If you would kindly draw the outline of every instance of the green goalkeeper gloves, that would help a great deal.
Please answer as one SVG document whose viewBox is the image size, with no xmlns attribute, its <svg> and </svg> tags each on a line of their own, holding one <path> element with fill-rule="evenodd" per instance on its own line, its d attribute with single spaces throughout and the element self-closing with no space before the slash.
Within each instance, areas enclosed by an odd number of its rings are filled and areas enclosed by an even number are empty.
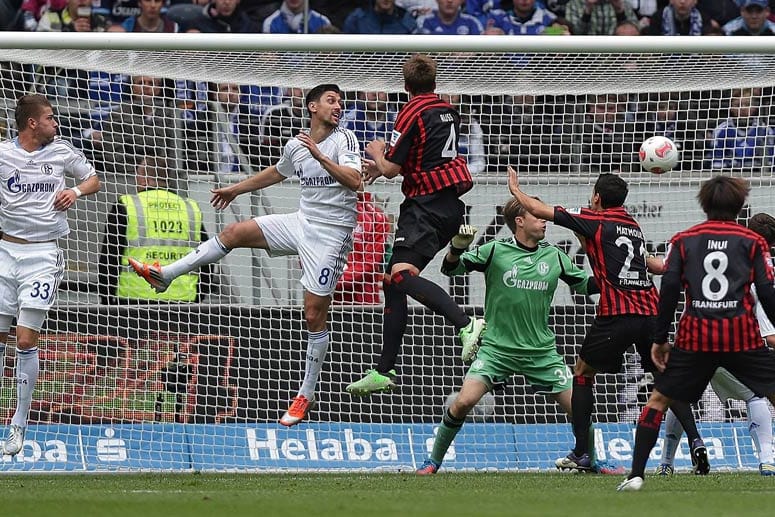
<svg viewBox="0 0 775 517">
<path fill-rule="evenodd" d="M 451 240 L 450 245 L 450 252 L 454 255 L 458 256 L 465 252 L 472 243 L 478 230 L 476 227 L 469 225 L 461 225 L 456 235 Z"/>
</svg>

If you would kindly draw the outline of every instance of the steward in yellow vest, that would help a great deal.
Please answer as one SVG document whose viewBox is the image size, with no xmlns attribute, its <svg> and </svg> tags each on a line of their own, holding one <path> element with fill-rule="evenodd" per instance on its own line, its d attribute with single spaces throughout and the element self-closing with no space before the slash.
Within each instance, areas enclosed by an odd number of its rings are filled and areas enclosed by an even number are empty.
<svg viewBox="0 0 775 517">
<path fill-rule="evenodd" d="M 141 161 L 137 171 L 137 194 L 121 196 L 108 217 L 105 239 L 100 257 L 100 291 L 102 302 L 107 304 L 142 301 L 191 302 L 198 300 L 202 272 L 184 275 L 176 279 L 165 293 L 157 293 L 141 278 L 128 268 L 128 258 L 132 257 L 143 262 L 169 264 L 195 250 L 200 243 L 208 238 L 203 227 L 201 210 L 195 201 L 167 190 L 166 179 L 166 165 L 161 158 L 147 157 Z"/>
</svg>

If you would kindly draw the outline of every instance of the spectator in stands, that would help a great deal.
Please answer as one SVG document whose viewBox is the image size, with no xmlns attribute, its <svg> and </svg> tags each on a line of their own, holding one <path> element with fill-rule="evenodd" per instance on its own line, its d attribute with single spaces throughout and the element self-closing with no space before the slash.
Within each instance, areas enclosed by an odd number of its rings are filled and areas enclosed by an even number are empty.
<svg viewBox="0 0 775 517">
<path fill-rule="evenodd" d="M 642 30 L 650 24 L 654 15 L 658 12 L 658 7 L 666 3 L 665 0 L 628 0 L 629 4 L 632 8 L 638 20 L 636 24 L 639 30 Z"/>
<path fill-rule="evenodd" d="M 162 79 L 140 75 L 131 78 L 131 94 L 128 100 L 122 103 L 117 110 L 112 112 L 103 123 L 101 131 L 93 131 L 92 138 L 96 147 L 101 145 L 104 155 L 106 172 L 112 172 L 118 174 L 133 174 L 141 157 L 147 154 L 161 153 L 165 155 L 172 155 L 175 148 L 175 120 L 171 109 L 166 106 L 162 94 Z M 126 183 L 126 179 L 119 182 Z"/>
<path fill-rule="evenodd" d="M 706 18 L 708 19 L 711 26 L 720 28 L 727 23 L 740 15 L 740 8 L 738 4 L 738 0 L 699 0 L 697 6 Z"/>
<path fill-rule="evenodd" d="M 232 83 L 218 83 L 214 89 L 210 125 L 212 133 L 206 141 L 215 141 L 217 150 L 215 159 L 211 160 L 215 167 L 214 172 L 221 174 L 236 173 L 247 173 L 259 166 L 259 143 L 258 132 L 260 128 L 257 120 L 253 120 L 257 116 L 251 114 L 248 108 L 241 103 L 240 85 Z"/>
<path fill-rule="evenodd" d="M 697 0 L 670 0 L 670 4 L 663 9 L 657 12 L 651 21 L 651 24 L 643 31 L 649 35 L 665 35 L 669 36 L 684 35 L 697 36 L 705 34 L 710 27 L 710 20 L 703 16 L 702 12 L 697 8 Z"/>
<path fill-rule="evenodd" d="M 101 32 L 106 30 L 110 23 L 107 17 L 92 9 L 91 0 L 69 0 L 65 2 L 51 0 L 46 7 L 44 6 L 37 24 L 36 31 L 86 32 Z"/>
<path fill-rule="evenodd" d="M 625 20 L 637 23 L 637 18 L 632 8 L 626 0 L 609 0 L 603 3 L 596 0 L 570 0 L 566 8 L 566 18 L 572 24 L 574 34 L 587 35 L 613 35 L 617 25 Z"/>
<path fill-rule="evenodd" d="M 306 28 L 304 19 L 305 11 L 304 0 L 284 0 L 281 7 L 264 20 L 263 25 L 263 33 L 270 33 L 315 33 L 324 26 L 331 25 L 329 18 L 316 11 L 309 9 L 309 16 L 306 22 Z"/>
<path fill-rule="evenodd" d="M 122 26 L 126 32 L 174 33 L 179 32 L 179 25 L 161 13 L 164 4 L 164 0 L 138 0 L 140 11 L 140 15 L 129 17 L 123 22 Z"/>
<path fill-rule="evenodd" d="M 290 138 L 294 137 L 307 126 L 304 102 L 304 91 L 300 88 L 288 88 L 285 93 L 287 99 L 282 103 L 268 109 L 263 115 L 260 126 L 260 143 L 261 149 L 259 154 L 262 169 L 277 162 L 282 155 L 283 147 Z"/>
<path fill-rule="evenodd" d="M 775 129 L 769 126 L 766 120 L 759 112 L 761 93 L 760 89 L 744 88 L 733 90 L 729 110 L 729 118 L 718 126 L 714 131 L 708 158 L 711 168 L 724 170 L 746 168 L 758 169 L 772 165 L 773 149 L 775 142 Z"/>
<path fill-rule="evenodd" d="M 448 94 L 440 94 L 440 98 L 450 104 L 459 111 L 461 117 L 460 132 L 458 146 L 458 150 L 459 154 L 465 157 L 467 162 L 469 171 L 473 175 L 480 174 L 484 172 L 486 168 L 486 160 L 484 142 L 484 134 L 481 126 L 478 120 L 472 115 L 470 103 L 461 103 L 461 96 L 457 94 L 452 95 Z"/>
<path fill-rule="evenodd" d="M 637 24 L 633 22 L 629 21 L 625 21 L 618 24 L 615 29 L 614 35 L 619 36 L 641 36 L 641 31 Z"/>
<path fill-rule="evenodd" d="M 356 9 L 364 5 L 364 0 L 310 0 L 310 8 L 314 9 L 328 17 L 332 25 L 341 28 L 344 24 L 346 17 Z M 258 19 L 266 18 L 264 16 Z"/>
<path fill-rule="evenodd" d="M 724 25 L 723 29 L 726 35 L 731 36 L 768 36 L 775 35 L 775 23 L 769 20 L 770 9 L 768 0 L 742 0 L 740 3 L 740 16 Z"/>
<path fill-rule="evenodd" d="M 487 28 L 486 24 L 491 10 L 500 8 L 500 0 L 466 0 L 464 9 L 466 13 L 476 17 L 482 24 L 486 28 Z"/>
<path fill-rule="evenodd" d="M 437 0 L 437 10 L 428 14 L 420 16 L 417 21 L 417 32 L 421 34 L 431 34 L 464 35 L 468 34 L 477 35 L 481 34 L 483 30 L 482 24 L 476 17 L 462 12 L 461 7 L 465 0 Z"/>
<path fill-rule="evenodd" d="M 24 31 L 36 31 L 38 26 L 39 20 L 51 11 L 61 12 L 67 8 L 68 0 L 24 0 L 21 6 L 22 25 Z M 9 30 L 14 27 L 10 27 L 5 30 Z"/>
<path fill-rule="evenodd" d="M 255 33 L 260 32 L 258 25 L 240 8 L 240 0 L 214 0 L 203 7 L 195 4 L 178 4 L 171 6 L 167 13 L 168 18 L 178 23 L 183 31 L 187 32 L 193 30 L 204 33 Z"/>
<path fill-rule="evenodd" d="M 164 293 L 158 294 L 141 278 L 128 268 L 128 258 L 167 265 L 185 255 L 209 238 L 202 223 L 202 212 L 196 201 L 175 193 L 170 189 L 168 180 L 169 170 L 165 159 L 157 156 L 144 156 L 136 168 L 136 194 L 121 195 L 108 214 L 98 266 L 98 283 L 101 303 L 106 305 L 152 301 L 183 302 L 199 301 L 200 295 L 210 291 L 212 265 L 177 278 Z"/>
<path fill-rule="evenodd" d="M 551 26 L 558 16 L 546 9 L 536 5 L 536 0 L 514 0 L 512 9 L 507 10 L 495 9 L 490 11 L 486 26 L 491 27 L 500 27 L 507 35 L 535 35 L 542 34 L 546 28 Z"/>
<path fill-rule="evenodd" d="M 582 167 L 596 173 L 622 171 L 622 167 L 635 162 L 635 145 L 634 124 L 626 121 L 628 99 L 627 95 L 606 94 L 590 95 L 587 100 L 586 109 L 582 125 L 577 131 L 580 138 L 581 148 L 580 156 Z"/>
<path fill-rule="evenodd" d="M 384 275 L 386 244 L 387 239 L 391 232 L 391 225 L 388 217 L 384 212 L 375 202 L 372 194 L 361 190 L 358 194 L 357 209 L 357 225 L 353 234 L 353 249 L 347 258 L 347 262 L 334 294 L 334 303 L 349 304 L 364 304 L 375 305 L 380 303 L 380 293 Z"/>
<path fill-rule="evenodd" d="M 388 95 L 385 91 L 361 91 L 357 93 L 358 99 L 354 108 L 348 111 L 343 117 L 342 126 L 353 131 L 362 147 L 366 143 L 376 139 L 385 141 L 389 141 L 397 111 L 389 102 Z"/>
<path fill-rule="evenodd" d="M 91 3 L 95 11 L 108 16 L 112 26 L 120 27 L 128 18 L 139 16 L 141 11 L 139 0 L 92 0 Z M 169 6 L 170 0 L 164 0 L 164 7 Z"/>
<path fill-rule="evenodd" d="M 20 17 L 22 0 L 0 0 L 0 30 L 23 30 L 24 23 L 21 16 Z"/>
<path fill-rule="evenodd" d="M 395 5 L 408 11 L 414 18 L 418 18 L 421 16 L 426 16 L 432 14 L 438 7 L 436 0 L 395 0 Z M 461 0 L 461 4 L 466 2 L 465 0 Z"/>
<path fill-rule="evenodd" d="M 343 27 L 343 32 L 353 34 L 413 34 L 416 29 L 416 21 L 408 11 L 396 6 L 394 0 L 369 0 L 369 6 L 357 9 L 348 16 Z"/>
</svg>

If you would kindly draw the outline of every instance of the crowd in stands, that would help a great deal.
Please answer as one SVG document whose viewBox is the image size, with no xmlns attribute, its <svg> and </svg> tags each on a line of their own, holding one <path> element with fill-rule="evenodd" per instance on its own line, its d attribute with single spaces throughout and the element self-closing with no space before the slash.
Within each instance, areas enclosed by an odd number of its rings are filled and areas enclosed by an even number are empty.
<svg viewBox="0 0 775 517">
<path fill-rule="evenodd" d="M 775 0 L 351 0 L 347 1 L 315 0 L 192 0 L 22 0 L 0 0 L 0 27 L 10 30 L 41 31 L 84 31 L 254 33 L 442 34 L 455 35 L 501 34 L 524 35 L 549 34 L 630 35 L 775 35 Z"/>
</svg>

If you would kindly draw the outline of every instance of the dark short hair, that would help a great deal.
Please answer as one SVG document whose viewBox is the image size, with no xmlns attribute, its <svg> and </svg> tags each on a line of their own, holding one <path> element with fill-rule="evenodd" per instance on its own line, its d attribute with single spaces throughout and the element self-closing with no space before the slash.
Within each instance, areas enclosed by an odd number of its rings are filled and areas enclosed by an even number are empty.
<svg viewBox="0 0 775 517">
<path fill-rule="evenodd" d="M 140 159 L 140 165 L 144 164 L 146 172 L 146 177 L 153 178 L 158 182 L 167 183 L 169 176 L 169 168 L 167 160 L 161 155 L 146 155 Z"/>
<path fill-rule="evenodd" d="M 515 218 L 518 217 L 524 216 L 527 212 L 526 208 L 514 197 L 505 203 L 502 213 L 507 226 L 513 234 L 516 230 Z M 540 198 L 534 196 L 533 199 L 540 200 Z"/>
<path fill-rule="evenodd" d="M 436 87 L 437 66 L 435 60 L 428 56 L 423 54 L 414 54 L 403 64 L 402 71 L 407 91 L 412 95 L 416 95 L 434 92 Z"/>
<path fill-rule="evenodd" d="M 594 186 L 594 192 L 600 196 L 601 204 L 603 208 L 619 207 L 623 205 L 628 195 L 628 186 L 625 180 L 613 173 L 604 173 L 599 176 Z"/>
<path fill-rule="evenodd" d="M 752 215 L 748 222 L 748 228 L 760 235 L 764 238 L 771 248 L 775 243 L 775 218 L 768 214 L 763 212 Z"/>
<path fill-rule="evenodd" d="M 734 221 L 744 205 L 750 190 L 750 184 L 745 179 L 719 175 L 707 180 L 702 184 L 697 196 L 700 205 L 710 220 Z"/>
<path fill-rule="evenodd" d="M 15 112 L 15 119 L 18 132 L 26 128 L 29 119 L 39 117 L 45 108 L 52 108 L 51 104 L 45 96 L 38 94 L 30 94 L 20 97 L 17 101 Z"/>
<path fill-rule="evenodd" d="M 341 97 L 343 94 L 337 84 L 321 84 L 314 87 L 307 93 L 305 100 L 305 105 L 308 109 L 310 103 L 319 101 L 325 92 L 332 91 L 337 93 Z"/>
</svg>

